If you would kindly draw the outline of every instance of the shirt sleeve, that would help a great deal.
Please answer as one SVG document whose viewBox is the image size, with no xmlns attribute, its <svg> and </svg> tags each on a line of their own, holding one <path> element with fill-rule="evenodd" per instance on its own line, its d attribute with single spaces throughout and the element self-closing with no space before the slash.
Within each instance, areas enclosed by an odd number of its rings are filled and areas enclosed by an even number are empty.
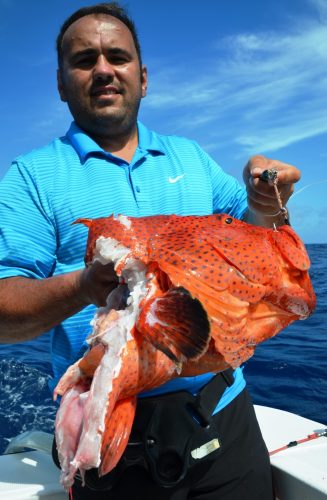
<svg viewBox="0 0 327 500">
<path fill-rule="evenodd" d="M 208 170 L 212 188 L 213 209 L 213 213 L 226 213 L 238 219 L 243 219 L 248 208 L 247 199 L 247 195 L 245 186 L 241 186 L 235 177 L 226 173 L 207 153 L 202 150 Z"/>
<path fill-rule="evenodd" d="M 38 188 L 32 169 L 27 167 L 24 163 L 17 160 L 12 165 L 0 184 L 0 278 L 19 276 L 34 278 L 42 278 L 50 276 L 54 270 L 56 259 L 56 234 L 53 220 Z"/>
</svg>

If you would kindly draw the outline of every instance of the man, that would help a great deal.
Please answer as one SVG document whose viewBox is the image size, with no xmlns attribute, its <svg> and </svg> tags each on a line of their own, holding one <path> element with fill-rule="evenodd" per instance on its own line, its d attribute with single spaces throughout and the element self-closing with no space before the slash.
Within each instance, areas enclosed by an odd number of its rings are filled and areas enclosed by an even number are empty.
<svg viewBox="0 0 327 500">
<path fill-rule="evenodd" d="M 261 172 L 272 167 L 278 170 L 278 185 L 284 206 L 301 174 L 295 167 L 258 156 L 251 159 L 244 169 L 245 191 L 234 179 L 223 172 L 197 144 L 182 138 L 164 137 L 148 130 L 137 119 L 139 105 L 147 90 L 147 72 L 142 63 L 139 42 L 132 22 L 120 6 L 113 4 L 100 4 L 78 10 L 64 24 L 57 39 L 58 59 L 58 87 L 61 99 L 67 103 L 74 120 L 67 134 L 45 147 L 16 159 L 0 186 L 0 217 L 2 234 L 0 252 L 0 314 L 2 342 L 19 342 L 33 338 L 47 331 L 52 330 L 53 387 L 64 370 L 85 351 L 85 337 L 90 333 L 89 323 L 94 313 L 94 306 L 104 305 L 108 294 L 117 286 L 117 278 L 111 265 L 103 266 L 98 263 L 83 269 L 86 234 L 86 228 L 70 225 L 78 217 L 92 218 L 117 213 L 134 216 L 176 213 L 180 215 L 225 212 L 254 224 L 262 225 L 283 224 L 283 218 L 271 186 L 260 179 Z M 117 466 L 116 480 L 90 476 L 85 488 L 76 480 L 71 492 L 72 498 L 126 499 L 132 496 L 144 499 L 236 499 L 267 500 L 273 498 L 268 456 L 246 391 L 241 369 L 237 369 L 229 378 L 208 374 L 198 377 L 177 379 L 142 396 L 136 417 L 142 420 L 148 398 L 159 398 L 165 405 L 165 394 L 176 394 L 177 400 L 182 389 L 195 393 L 208 386 L 214 415 L 210 424 L 216 425 L 222 442 L 221 450 L 205 458 L 179 475 L 172 465 L 173 473 L 162 471 L 157 463 L 151 468 L 146 459 L 126 468 Z M 219 391 L 207 384 L 213 379 L 219 382 Z M 173 440 L 178 449 L 181 438 L 177 432 Z M 102 492 L 93 490 L 103 486 L 112 488 Z M 166 415 L 161 411 L 164 429 Z M 178 179 L 179 183 L 170 183 L 169 179 Z"/>
</svg>

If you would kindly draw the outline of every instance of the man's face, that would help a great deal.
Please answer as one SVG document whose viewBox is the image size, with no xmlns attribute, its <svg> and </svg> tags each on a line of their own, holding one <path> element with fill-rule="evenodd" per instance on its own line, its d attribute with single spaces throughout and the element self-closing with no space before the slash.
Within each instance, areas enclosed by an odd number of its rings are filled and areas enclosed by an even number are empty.
<svg viewBox="0 0 327 500">
<path fill-rule="evenodd" d="M 128 28 L 120 21 L 113 17 L 105 15 L 88 15 L 74 22 L 67 30 L 63 38 L 62 46 L 63 54 L 62 64 L 58 74 L 58 86 L 61 99 L 67 103 L 76 122 L 91 135 L 122 134 L 129 131 L 134 127 L 141 98 L 146 95 L 147 77 L 145 66 L 141 70 L 138 57 L 132 36 Z"/>
</svg>

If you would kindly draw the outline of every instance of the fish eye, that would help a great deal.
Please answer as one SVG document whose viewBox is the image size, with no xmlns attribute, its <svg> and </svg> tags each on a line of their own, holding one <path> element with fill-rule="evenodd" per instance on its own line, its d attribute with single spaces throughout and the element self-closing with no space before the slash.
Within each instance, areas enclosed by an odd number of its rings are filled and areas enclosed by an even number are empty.
<svg viewBox="0 0 327 500">
<path fill-rule="evenodd" d="M 234 220 L 230 217 L 229 217 L 225 219 L 225 223 L 227 224 L 231 224 L 233 221 Z"/>
</svg>

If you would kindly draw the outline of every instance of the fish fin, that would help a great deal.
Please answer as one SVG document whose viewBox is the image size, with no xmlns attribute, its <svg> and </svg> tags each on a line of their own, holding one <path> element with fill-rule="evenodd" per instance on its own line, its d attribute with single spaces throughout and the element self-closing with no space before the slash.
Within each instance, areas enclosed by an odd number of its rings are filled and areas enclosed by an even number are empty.
<svg viewBox="0 0 327 500">
<path fill-rule="evenodd" d="M 207 314 L 201 303 L 198 299 L 192 297 L 188 291 L 182 287 L 176 287 L 167 291 L 163 296 L 154 298 L 146 302 L 140 313 L 137 324 L 137 328 L 143 336 L 158 349 L 165 353 L 171 360 L 177 363 L 185 359 L 192 359 L 201 356 L 207 348 L 210 337 L 210 325 Z"/>
<path fill-rule="evenodd" d="M 70 366 L 62 376 L 54 390 L 53 398 L 56 402 L 58 395 L 63 396 L 67 391 L 78 383 L 83 383 L 87 384 L 89 379 L 91 379 L 104 354 L 105 350 L 104 346 L 101 344 L 97 344 L 85 352 L 82 358 L 80 358 L 77 362 Z"/>
<path fill-rule="evenodd" d="M 102 439 L 101 456 L 101 464 L 99 468 L 99 475 L 100 477 L 110 472 L 118 463 L 127 445 L 135 415 L 137 401 L 137 397 L 135 396 L 117 401 L 111 414 L 106 416 L 105 429 Z"/>
<path fill-rule="evenodd" d="M 82 373 L 84 377 L 93 377 L 95 371 L 100 363 L 102 358 L 105 353 L 105 348 L 103 344 L 96 344 L 89 349 L 79 361 L 78 366 Z"/>
<path fill-rule="evenodd" d="M 305 247 L 301 240 L 290 226 L 283 226 L 279 228 L 278 227 L 278 231 L 272 232 L 271 236 L 284 258 L 286 258 L 293 267 L 302 271 L 307 271 L 310 267 L 310 260 Z"/>
</svg>

